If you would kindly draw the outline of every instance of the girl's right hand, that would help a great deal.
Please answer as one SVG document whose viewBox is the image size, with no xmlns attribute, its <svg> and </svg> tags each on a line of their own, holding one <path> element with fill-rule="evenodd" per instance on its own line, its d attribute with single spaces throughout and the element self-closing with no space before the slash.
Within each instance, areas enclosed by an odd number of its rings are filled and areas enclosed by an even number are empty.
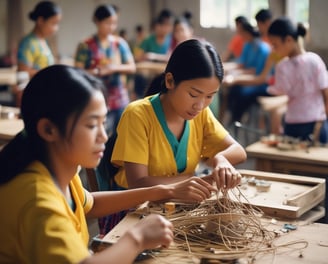
<svg viewBox="0 0 328 264">
<path fill-rule="evenodd" d="M 139 222 L 129 231 L 139 246 L 141 251 L 148 249 L 151 249 L 161 247 L 169 247 L 169 246 L 173 240 L 174 236 L 173 231 L 173 227 L 172 223 L 162 216 L 161 215 L 151 214 Z"/>
<path fill-rule="evenodd" d="M 216 192 L 217 190 L 213 185 L 201 178 L 196 176 L 193 176 L 183 181 L 172 184 L 173 189 L 173 193 L 172 198 L 175 199 L 185 202 L 200 202 L 211 197 L 211 192 L 214 191 Z"/>
</svg>

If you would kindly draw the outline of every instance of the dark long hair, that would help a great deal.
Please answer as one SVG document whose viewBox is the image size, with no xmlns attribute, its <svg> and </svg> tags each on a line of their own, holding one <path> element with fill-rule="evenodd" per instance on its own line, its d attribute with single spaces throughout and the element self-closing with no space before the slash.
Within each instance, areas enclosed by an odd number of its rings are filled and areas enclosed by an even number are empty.
<svg viewBox="0 0 328 264">
<path fill-rule="evenodd" d="M 94 13 L 93 18 L 94 21 L 101 21 L 108 18 L 109 17 L 116 15 L 117 15 L 116 9 L 113 5 L 107 4 L 103 5 L 101 5 L 97 7 Z"/>
<path fill-rule="evenodd" d="M 46 20 L 51 17 L 62 13 L 60 7 L 53 2 L 51 1 L 41 1 L 35 6 L 34 10 L 29 13 L 29 18 L 33 21 L 35 21 L 39 18 L 37 17 L 41 17 Z"/>
<path fill-rule="evenodd" d="M 213 46 L 208 42 L 195 39 L 190 39 L 179 44 L 174 50 L 168 62 L 164 73 L 156 77 L 151 83 L 145 95 L 151 95 L 159 92 L 166 93 L 167 91 L 164 80 L 165 74 L 169 72 L 173 75 L 175 84 L 179 85 L 180 82 L 199 78 L 209 78 L 215 75 L 221 83 L 222 81 L 224 73 L 222 62 L 220 57 Z"/>
<path fill-rule="evenodd" d="M 42 118 L 47 118 L 55 125 L 63 136 L 71 136 L 74 126 L 71 131 L 66 131 L 67 119 L 74 116 L 74 124 L 76 123 L 80 115 L 88 104 L 93 93 L 98 90 L 102 92 L 103 88 L 102 82 L 82 70 L 68 66 L 60 65 L 55 65 L 46 68 L 38 72 L 30 81 L 24 91 L 22 99 L 21 112 L 24 123 L 24 130 L 19 133 L 16 137 L 5 146 L 0 153 L 0 165 L 1 171 L 0 180 L 0 184 L 8 182 L 18 174 L 23 171 L 28 164 L 35 160 L 43 162 L 47 159 L 47 154 L 44 141 L 39 135 L 37 131 L 37 123 Z"/>
<path fill-rule="evenodd" d="M 306 37 L 305 36 L 307 32 L 305 26 L 300 23 L 296 25 L 294 25 L 290 19 L 286 17 L 281 17 L 273 21 L 269 28 L 268 33 L 269 35 L 281 37 L 279 38 L 284 39 L 288 36 L 290 36 L 294 39 L 297 40 L 299 36 L 304 37 Z"/>
</svg>

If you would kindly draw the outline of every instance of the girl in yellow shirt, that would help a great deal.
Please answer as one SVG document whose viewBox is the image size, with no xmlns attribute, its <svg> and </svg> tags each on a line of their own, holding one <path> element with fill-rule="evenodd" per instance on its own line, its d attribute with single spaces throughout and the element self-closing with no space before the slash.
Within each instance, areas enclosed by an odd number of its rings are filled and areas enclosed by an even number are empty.
<svg viewBox="0 0 328 264">
<path fill-rule="evenodd" d="M 202 178 L 210 183 L 216 183 L 218 189 L 235 187 L 240 182 L 240 175 L 233 165 L 246 160 L 246 154 L 242 146 L 233 139 L 213 115 L 208 107 L 218 91 L 223 78 L 223 69 L 221 61 L 213 46 L 208 43 L 194 39 L 183 42 L 174 49 L 163 75 L 159 77 L 158 86 L 154 81 L 151 93 L 155 95 L 131 103 L 124 112 L 118 126 L 117 137 L 111 161 L 121 168 L 115 177 L 116 183 L 125 188 L 134 188 L 179 182 L 193 176 L 200 161 L 205 160 L 212 169 L 211 173 Z"/>
<path fill-rule="evenodd" d="M 85 217 L 101 217 L 122 210 L 131 208 L 147 200 L 186 199 L 199 202 L 209 197 L 213 187 L 205 181 L 195 177 L 180 183 L 168 185 L 158 185 L 153 187 L 122 191 L 90 193 L 83 188 L 77 172 L 79 166 L 90 168 L 97 166 L 103 154 L 107 137 L 104 126 L 107 110 L 106 104 L 102 90 L 103 86 L 101 82 L 82 70 L 62 65 L 54 65 L 39 71 L 30 81 L 23 93 L 21 112 L 24 120 L 25 128 L 9 143 L 0 151 L 0 206 L 1 210 L 0 225 L 0 263 L 128 263 L 132 263 L 141 251 L 161 246 L 169 246 L 173 239 L 172 224 L 160 215 L 151 215 L 142 220 L 134 227 L 129 230 L 111 247 L 95 255 L 90 255 L 87 246 L 89 236 Z"/>
</svg>

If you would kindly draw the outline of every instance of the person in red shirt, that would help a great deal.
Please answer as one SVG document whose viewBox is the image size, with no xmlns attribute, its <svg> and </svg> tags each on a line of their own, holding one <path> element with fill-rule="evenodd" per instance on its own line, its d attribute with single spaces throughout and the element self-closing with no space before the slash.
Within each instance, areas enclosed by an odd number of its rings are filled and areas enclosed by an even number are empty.
<svg viewBox="0 0 328 264">
<path fill-rule="evenodd" d="M 222 58 L 223 62 L 234 60 L 238 58 L 239 58 L 242 52 L 244 44 L 244 40 L 240 34 L 241 29 L 241 25 L 247 22 L 248 22 L 247 18 L 243 16 L 239 16 L 235 18 L 236 32 L 235 34 L 230 41 L 228 45 L 227 50 L 223 53 Z"/>
</svg>

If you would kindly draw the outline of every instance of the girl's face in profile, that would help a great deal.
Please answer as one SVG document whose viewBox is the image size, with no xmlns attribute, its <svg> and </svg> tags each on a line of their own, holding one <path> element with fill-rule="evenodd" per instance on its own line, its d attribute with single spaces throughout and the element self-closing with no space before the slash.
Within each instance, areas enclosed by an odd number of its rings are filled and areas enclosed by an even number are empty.
<svg viewBox="0 0 328 264">
<path fill-rule="evenodd" d="M 37 22 L 39 27 L 42 34 L 45 38 L 49 37 L 53 35 L 58 31 L 60 22 L 62 17 L 61 14 L 57 14 L 47 19 L 45 19 L 41 17 L 38 18 Z"/>
<path fill-rule="evenodd" d="M 177 86 L 173 85 L 169 88 L 167 83 L 168 92 L 171 102 L 173 110 L 181 117 L 186 120 L 190 120 L 194 118 L 204 109 L 210 105 L 213 99 L 217 94 L 219 87 L 220 83 L 218 78 L 214 76 L 207 78 L 199 78 L 180 82 Z"/>
<path fill-rule="evenodd" d="M 285 56 L 289 56 L 291 49 L 292 51 L 294 40 L 291 38 L 293 37 L 288 36 L 284 39 L 283 40 L 280 36 L 276 36 L 270 35 L 269 38 L 271 44 L 276 53 L 283 57 Z"/>
<path fill-rule="evenodd" d="M 103 152 L 105 148 L 105 143 L 108 138 L 105 130 L 104 123 L 106 121 L 107 107 L 102 93 L 97 90 L 91 98 L 89 103 L 74 125 L 74 115 L 68 119 L 66 134 L 65 138 L 59 143 L 58 154 L 63 160 L 65 164 L 73 166 L 80 165 L 83 167 L 90 168 L 96 167 L 103 155 Z"/>
</svg>

